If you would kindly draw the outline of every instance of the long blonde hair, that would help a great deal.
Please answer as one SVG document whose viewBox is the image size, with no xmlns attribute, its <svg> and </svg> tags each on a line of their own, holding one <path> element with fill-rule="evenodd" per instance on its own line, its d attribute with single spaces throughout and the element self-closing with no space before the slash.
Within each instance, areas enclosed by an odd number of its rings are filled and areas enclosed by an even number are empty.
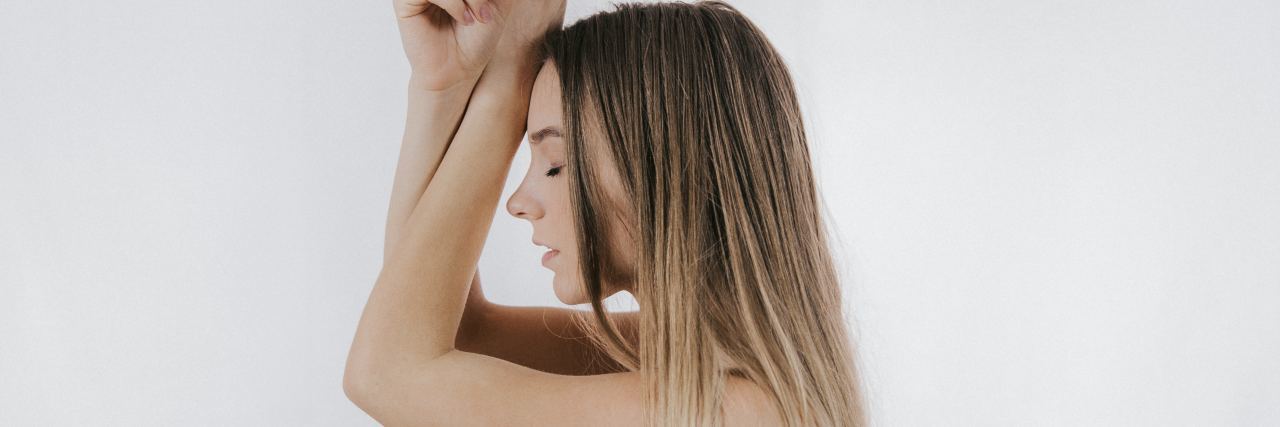
<svg viewBox="0 0 1280 427">
<path fill-rule="evenodd" d="M 628 371 L 639 371 L 645 383 L 649 425 L 721 425 L 723 394 L 728 374 L 745 378 L 765 388 L 787 425 L 865 426 L 863 397 L 852 340 L 843 314 L 840 280 L 831 253 L 811 166 L 809 148 L 791 77 L 781 57 L 757 27 L 732 6 L 715 0 L 696 3 L 621 4 L 546 35 L 544 58 L 557 66 L 562 93 L 570 197 L 575 218 L 582 280 L 594 312 L 591 337 Z M 605 214 L 628 218 L 636 253 L 633 293 L 640 307 L 637 346 L 624 339 L 604 308 L 601 274 L 610 274 L 612 236 L 602 220 Z M 617 173 L 630 206 L 617 207 L 599 185 L 601 173 Z M 592 156 L 610 156 L 617 170 L 601 171 Z M 587 145 L 588 136 L 602 139 Z"/>
</svg>

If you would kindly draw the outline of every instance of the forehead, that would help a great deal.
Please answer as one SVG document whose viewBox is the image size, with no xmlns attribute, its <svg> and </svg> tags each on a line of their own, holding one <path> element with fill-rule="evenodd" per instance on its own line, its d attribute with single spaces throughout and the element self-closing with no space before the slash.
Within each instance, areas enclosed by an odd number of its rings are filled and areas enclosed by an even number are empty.
<svg viewBox="0 0 1280 427">
<path fill-rule="evenodd" d="M 531 132 L 550 126 L 562 126 L 561 94 L 558 76 L 554 64 L 548 60 L 543 66 L 536 77 L 531 91 L 526 128 Z"/>
</svg>

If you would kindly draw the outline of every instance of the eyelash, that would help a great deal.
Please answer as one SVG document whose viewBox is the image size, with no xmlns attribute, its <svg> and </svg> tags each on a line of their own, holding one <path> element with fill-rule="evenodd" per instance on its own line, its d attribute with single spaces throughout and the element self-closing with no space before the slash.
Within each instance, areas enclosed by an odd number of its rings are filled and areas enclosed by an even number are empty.
<svg viewBox="0 0 1280 427">
<path fill-rule="evenodd" d="M 561 167 L 554 167 L 547 171 L 545 175 L 548 177 L 553 177 L 558 175 L 563 166 L 559 166 Z"/>
</svg>

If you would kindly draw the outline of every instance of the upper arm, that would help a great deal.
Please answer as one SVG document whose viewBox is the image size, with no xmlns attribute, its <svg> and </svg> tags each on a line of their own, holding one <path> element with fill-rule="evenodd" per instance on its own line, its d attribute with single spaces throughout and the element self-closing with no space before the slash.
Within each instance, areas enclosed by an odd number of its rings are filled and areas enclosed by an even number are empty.
<svg viewBox="0 0 1280 427">
<path fill-rule="evenodd" d="M 390 426 L 410 425 L 419 426 L 555 425 L 560 426 L 639 425 L 643 415 L 643 390 L 638 373 L 629 372 L 586 376 L 567 376 L 538 371 L 490 356 L 455 350 L 428 362 L 384 371 L 352 381 L 347 392 L 352 401 L 380 423 Z"/>
</svg>

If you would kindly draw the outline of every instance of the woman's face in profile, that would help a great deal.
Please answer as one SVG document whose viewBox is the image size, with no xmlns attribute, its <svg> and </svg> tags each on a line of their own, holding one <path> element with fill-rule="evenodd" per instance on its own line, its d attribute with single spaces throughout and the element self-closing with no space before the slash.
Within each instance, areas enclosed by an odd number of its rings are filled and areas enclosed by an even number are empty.
<svg viewBox="0 0 1280 427">
<path fill-rule="evenodd" d="M 567 159 L 566 142 L 563 137 L 561 92 L 556 67 L 549 60 L 539 71 L 532 88 L 527 120 L 528 138 L 531 156 L 531 164 L 522 182 L 506 204 L 507 211 L 515 217 L 527 220 L 532 224 L 534 243 L 550 249 L 550 256 L 542 259 L 543 265 L 554 273 L 553 286 L 555 294 L 561 302 L 571 305 L 587 303 L 589 299 L 582 288 L 575 230 L 570 202 L 568 180 L 565 168 Z M 619 290 L 629 289 L 629 280 L 607 272 L 604 276 L 605 297 Z M 629 267 L 634 257 L 629 244 L 619 244 L 626 247 L 621 250 L 614 249 L 612 259 L 621 259 Z M 619 194 L 621 188 L 614 174 L 605 173 L 604 186 L 613 195 Z M 618 263 L 607 260 L 605 270 L 618 271 Z M 598 170 L 612 171 L 612 164 L 602 164 Z M 617 227 L 621 224 L 610 220 L 609 227 Z"/>
</svg>

